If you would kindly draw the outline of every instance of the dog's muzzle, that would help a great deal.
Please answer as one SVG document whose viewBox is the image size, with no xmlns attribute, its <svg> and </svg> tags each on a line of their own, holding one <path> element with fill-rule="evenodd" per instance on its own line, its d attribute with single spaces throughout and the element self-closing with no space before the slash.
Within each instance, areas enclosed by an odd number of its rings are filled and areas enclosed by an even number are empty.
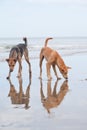
<svg viewBox="0 0 87 130">
<path fill-rule="evenodd" d="M 67 80 L 68 80 L 68 77 L 64 78 Z"/>
<path fill-rule="evenodd" d="M 11 70 L 10 68 L 10 72 L 13 72 L 12 68 Z"/>
<path fill-rule="evenodd" d="M 63 77 L 67 80 L 68 80 L 68 76 L 63 75 Z"/>
</svg>

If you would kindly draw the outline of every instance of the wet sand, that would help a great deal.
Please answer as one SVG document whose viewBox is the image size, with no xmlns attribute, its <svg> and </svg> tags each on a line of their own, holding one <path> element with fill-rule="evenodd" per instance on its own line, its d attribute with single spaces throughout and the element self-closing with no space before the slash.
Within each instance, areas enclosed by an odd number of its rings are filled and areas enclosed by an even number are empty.
<svg viewBox="0 0 87 130">
<path fill-rule="evenodd" d="M 43 80 L 41 81 L 38 79 L 39 75 L 39 59 L 30 59 L 31 64 L 32 68 L 32 72 L 31 85 L 28 73 L 28 67 L 25 61 L 23 61 L 23 65 L 22 80 L 18 80 L 16 77 L 18 68 L 18 65 L 16 65 L 15 70 L 12 74 L 11 79 L 9 82 L 6 78 L 8 74 L 8 66 L 6 62 L 5 61 L 1 62 L 0 63 L 0 130 L 54 130 L 83 130 L 81 129 L 87 130 L 87 68 L 87 53 L 85 54 L 77 54 L 63 57 L 63 58 L 67 64 L 68 65 L 72 67 L 72 68 L 69 72 L 69 78 L 67 83 L 63 78 L 60 80 L 58 82 L 52 70 L 52 76 L 53 78 L 51 82 L 47 81 L 46 73 L 45 62 L 43 62 Z M 58 74 L 62 77 L 60 73 Z"/>
</svg>

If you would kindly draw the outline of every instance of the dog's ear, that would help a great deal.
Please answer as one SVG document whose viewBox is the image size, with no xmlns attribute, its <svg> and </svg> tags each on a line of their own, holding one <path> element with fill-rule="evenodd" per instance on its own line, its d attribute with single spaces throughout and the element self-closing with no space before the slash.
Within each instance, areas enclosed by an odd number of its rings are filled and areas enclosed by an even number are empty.
<svg viewBox="0 0 87 130">
<path fill-rule="evenodd" d="M 9 59 L 6 59 L 7 62 L 9 62 Z"/>
<path fill-rule="evenodd" d="M 67 66 L 67 69 L 71 69 L 71 67 Z"/>
</svg>

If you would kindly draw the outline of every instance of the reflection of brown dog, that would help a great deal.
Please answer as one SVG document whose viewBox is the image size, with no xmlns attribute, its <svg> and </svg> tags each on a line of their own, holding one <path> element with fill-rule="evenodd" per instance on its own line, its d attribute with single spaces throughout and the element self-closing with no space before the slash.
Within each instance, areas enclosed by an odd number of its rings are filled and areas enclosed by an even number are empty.
<svg viewBox="0 0 87 130">
<path fill-rule="evenodd" d="M 50 109 L 59 106 L 57 105 L 61 105 L 60 104 L 64 99 L 64 97 L 68 91 L 68 82 L 66 79 L 61 86 L 60 91 L 58 93 L 56 92 L 58 80 L 56 81 L 54 87 L 53 92 L 52 93 L 51 85 L 51 81 L 48 81 L 47 86 L 47 97 L 45 97 L 43 92 L 42 79 L 41 81 L 41 91 L 40 89 L 41 95 L 41 100 L 43 105 L 46 109 L 48 112 L 49 113 L 50 113 Z"/>
<path fill-rule="evenodd" d="M 50 69 L 52 65 L 55 74 L 58 80 L 58 78 L 59 78 L 57 74 L 56 67 L 56 65 L 59 69 L 64 78 L 66 79 L 69 77 L 67 76 L 68 70 L 70 67 L 67 67 L 64 62 L 60 55 L 54 50 L 48 47 L 47 46 L 48 40 L 54 39 L 52 38 L 47 38 L 45 42 L 45 46 L 41 49 L 40 56 L 40 78 L 42 78 L 42 62 L 44 58 L 45 58 L 47 62 L 46 66 L 47 72 L 48 81 L 49 80 L 51 79 L 50 70 Z"/>
<path fill-rule="evenodd" d="M 27 87 L 26 92 L 24 95 L 22 84 L 22 79 L 21 78 L 17 79 L 19 80 L 19 92 L 16 91 L 15 87 L 12 83 L 10 79 L 9 78 L 10 90 L 8 96 L 12 97 L 11 98 L 12 105 L 13 104 L 18 104 L 16 105 L 21 104 L 25 104 L 25 109 L 28 109 L 29 107 L 29 101 L 30 95 L 30 91 L 31 79 L 29 85 Z"/>
<path fill-rule="evenodd" d="M 29 61 L 28 53 L 27 44 L 27 38 L 23 38 L 23 39 L 25 43 L 26 44 L 19 44 L 11 49 L 9 56 L 9 59 L 6 59 L 7 63 L 8 61 L 9 69 L 9 74 L 7 78 L 8 80 L 10 77 L 11 73 L 14 69 L 16 63 L 18 60 L 19 65 L 18 76 L 19 78 L 21 76 L 22 66 L 21 62 L 23 54 L 25 58 L 25 59 L 29 66 L 29 71 L 31 75 L 31 65 Z"/>
</svg>

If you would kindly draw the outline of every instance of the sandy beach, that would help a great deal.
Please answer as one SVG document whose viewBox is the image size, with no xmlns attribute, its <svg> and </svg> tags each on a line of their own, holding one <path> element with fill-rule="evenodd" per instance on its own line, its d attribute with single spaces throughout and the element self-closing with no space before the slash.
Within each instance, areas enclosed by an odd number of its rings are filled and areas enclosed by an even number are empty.
<svg viewBox="0 0 87 130">
<path fill-rule="evenodd" d="M 6 62 L 1 60 L 0 65 L 0 96 L 0 102 L 1 100 L 0 109 L 0 130 L 12 130 L 10 129 L 17 130 L 54 130 L 83 130 L 81 129 L 87 130 L 87 71 L 86 67 L 87 63 L 86 58 L 87 60 L 87 53 L 79 53 L 81 54 L 76 54 L 62 57 L 67 64 L 68 65 L 72 67 L 72 68 L 69 72 L 69 78 L 67 82 L 64 80 L 60 73 L 59 74 L 62 78 L 61 80 L 57 81 L 53 71 L 51 72 L 53 78 L 51 82 L 47 81 L 45 63 L 44 61 L 43 66 L 43 78 L 42 83 L 39 79 L 39 58 L 31 59 L 30 57 L 30 60 L 32 68 L 32 72 L 31 85 L 30 82 L 28 71 L 28 67 L 25 61 L 23 59 L 23 64 L 22 79 L 20 80 L 16 77 L 18 68 L 18 64 L 17 64 L 13 73 L 12 72 L 11 80 L 9 81 L 5 78 L 8 74 L 8 66 Z"/>
<path fill-rule="evenodd" d="M 0 130 L 87 130 L 87 0 L 0 0 Z M 29 60 L 31 64 L 31 69 L 32 73 L 30 78 L 28 65 L 30 65 Z M 58 75 L 57 75 L 54 64 L 57 64 L 60 68 L 60 70 L 57 68 Z M 53 63 L 51 67 L 51 77 L 49 71 L 50 63 Z M 41 63 L 42 65 L 42 81 L 40 72 Z M 47 48 L 41 49 L 45 47 L 49 47 L 56 51 L 53 51 Z M 43 60 L 43 56 L 49 62 L 47 65 L 45 59 Z M 21 74 L 21 68 L 22 70 L 22 77 L 18 78 Z M 65 65 L 63 64 L 62 59 L 64 60 Z M 22 58 L 22 66 L 21 63 L 21 56 Z M 60 53 L 58 56 L 56 52 Z M 68 68 L 68 74 L 66 73 Z M 10 67 L 10 72 L 9 71 L 9 65 Z M 27 55 L 29 51 L 29 56 Z M 42 63 L 39 61 L 44 61 Z M 18 67 L 20 63 L 20 68 Z M 19 73 L 17 72 L 19 68 Z M 49 76 L 47 80 L 47 75 Z M 56 79 L 58 77 L 61 79 Z M 42 55 L 39 53 L 42 52 Z M 10 73 L 11 72 L 11 76 L 10 78 Z M 51 79 L 50 82 L 48 79 Z"/>
<path fill-rule="evenodd" d="M 17 78 L 18 64 L 16 64 L 14 71 L 11 76 L 11 78 L 9 81 L 6 79 L 9 70 L 8 65 L 5 59 L 8 58 L 9 52 L 11 47 L 16 44 L 19 43 L 20 39 L 4 39 L 0 41 L 0 43 L 8 42 L 6 44 L 0 45 L 0 81 L 1 79 L 0 90 L 1 94 L 0 95 L 1 102 L 0 117 L 0 129 L 5 130 L 11 129 L 16 130 L 14 129 L 20 130 L 18 129 L 25 130 L 54 130 L 52 129 L 59 130 L 57 129 L 64 130 L 66 129 L 73 130 L 73 129 L 78 130 L 87 129 L 87 119 L 86 115 L 87 111 L 87 101 L 86 103 L 87 97 L 86 91 L 87 87 L 87 72 L 86 68 L 87 48 L 87 39 L 55 39 L 48 45 L 50 46 L 54 49 L 55 49 L 60 53 L 66 64 L 72 68 L 69 72 L 68 76 L 69 78 L 67 82 L 64 79 L 60 73 L 58 69 L 57 70 L 59 75 L 62 79 L 58 81 L 57 81 L 55 76 L 53 70 L 51 70 L 52 78 L 54 78 L 50 81 L 51 82 L 47 81 L 46 70 L 46 63 L 44 60 L 43 65 L 43 74 L 42 76 L 43 78 L 41 82 L 39 78 L 39 56 L 40 50 L 44 43 L 44 38 L 39 39 L 35 38 L 37 39 L 28 39 L 29 45 L 28 43 L 29 55 L 31 64 L 32 74 L 31 81 L 29 78 L 28 67 L 23 57 L 23 61 L 22 64 L 23 68 L 22 73 L 22 78 L 20 79 Z"/>
</svg>

